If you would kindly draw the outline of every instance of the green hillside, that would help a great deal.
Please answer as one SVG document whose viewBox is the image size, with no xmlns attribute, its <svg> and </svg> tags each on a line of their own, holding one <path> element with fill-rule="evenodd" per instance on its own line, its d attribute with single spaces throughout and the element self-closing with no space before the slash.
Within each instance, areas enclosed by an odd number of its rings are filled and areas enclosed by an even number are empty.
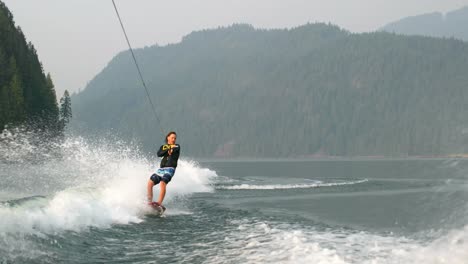
<svg viewBox="0 0 468 264">
<path fill-rule="evenodd" d="M 136 54 L 162 122 L 164 131 L 177 130 L 185 155 L 201 157 L 290 157 L 316 155 L 350 156 L 365 155 L 405 156 L 410 155 L 440 155 L 465 152 L 468 140 L 468 45 L 461 41 L 419 37 L 408 37 L 385 33 L 352 34 L 337 27 L 324 24 L 309 24 L 288 30 L 259 30 L 247 25 L 240 25 L 196 32 L 187 36 L 179 43 L 162 47 L 154 46 L 136 50 Z M 81 132 L 94 133 L 110 130 L 124 138 L 139 141 L 145 150 L 152 152 L 163 139 L 139 81 L 129 52 L 121 52 L 89 84 L 82 92 L 74 96 L 74 128 Z"/>
<path fill-rule="evenodd" d="M 427 14 L 425 14 L 404 18 L 398 21 L 392 22 L 380 29 L 384 31 L 408 35 L 418 35 L 438 37 L 453 38 L 462 39 L 460 40 L 468 41 L 468 6 L 445 14 L 438 12 Z"/>
<path fill-rule="evenodd" d="M 38 58 L 35 48 L 31 42 L 27 42 L 25 37 L 20 28 L 15 26 L 13 16 L 3 2 L 0 1 L 0 133 L 6 125 L 14 125 L 12 126 L 27 124 L 32 125 L 35 129 L 46 130 L 60 130 L 61 126 L 59 121 L 60 117 L 54 87 L 51 76 L 44 73 L 42 65 Z"/>
</svg>

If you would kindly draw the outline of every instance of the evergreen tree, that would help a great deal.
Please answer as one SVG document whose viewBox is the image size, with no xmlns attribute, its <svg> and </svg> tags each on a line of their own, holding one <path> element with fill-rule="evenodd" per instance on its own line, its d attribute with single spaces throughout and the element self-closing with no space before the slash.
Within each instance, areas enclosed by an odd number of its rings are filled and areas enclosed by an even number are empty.
<svg viewBox="0 0 468 264">
<path fill-rule="evenodd" d="M 157 46 L 134 51 L 142 64 L 153 101 L 161 119 L 161 124 L 154 123 L 151 109 L 139 87 L 129 52 L 124 52 L 116 56 L 100 74 L 96 76 L 82 92 L 73 98 L 73 124 L 80 128 L 89 127 L 90 134 L 113 128 L 127 139 L 141 142 L 144 149 L 151 151 L 160 124 L 164 129 L 170 128 L 181 132 L 187 155 L 210 156 L 217 154 L 224 156 L 286 157 L 291 156 L 324 155 L 352 156 L 357 155 L 382 155 L 389 156 L 440 155 L 463 152 L 466 148 L 468 120 L 468 44 L 459 40 L 403 36 L 387 33 L 352 34 L 333 26 L 321 24 L 310 24 L 287 30 L 256 30 L 250 26 L 241 25 L 197 32 L 184 37 L 180 43 L 163 47 Z"/>
<path fill-rule="evenodd" d="M 71 99 L 69 94 L 68 90 L 65 90 L 63 97 L 60 100 L 60 120 L 62 128 L 65 128 L 66 126 L 70 121 L 72 117 Z"/>
<path fill-rule="evenodd" d="M 59 116 L 59 111 L 56 97 L 55 88 L 50 73 L 48 73 L 46 77 L 46 83 L 44 87 L 44 109 L 46 109 L 48 117 L 49 118 L 53 120 L 58 120 Z"/>
<path fill-rule="evenodd" d="M 56 96 L 52 79 L 50 75 L 45 75 L 41 64 L 38 58 L 37 53 L 31 42 L 27 43 L 26 39 L 20 28 L 15 26 L 13 16 L 3 2 L 0 0 L 0 132 L 7 124 L 20 125 L 29 120 L 27 124 L 32 125 L 43 130 L 50 130 L 55 132 L 50 134 L 57 134 L 59 127 L 59 111 Z"/>
<path fill-rule="evenodd" d="M 11 122 L 10 112 L 9 97 L 8 91 L 9 87 L 5 85 L 4 86 L 0 86 L 0 130 L 1 130 L 10 122 Z"/>
<path fill-rule="evenodd" d="M 24 103 L 23 92 L 21 82 L 21 80 L 18 73 L 15 73 L 12 77 L 12 79 L 10 85 L 10 91 L 9 95 L 10 101 L 10 111 L 12 119 L 16 122 L 20 122 L 24 121 L 25 114 L 24 109 Z"/>
<path fill-rule="evenodd" d="M 17 70 L 16 65 L 14 58 L 12 58 L 11 62 L 10 69 L 13 73 L 9 87 L 9 91 L 8 96 L 10 102 L 9 104 L 10 108 L 10 112 L 9 116 L 16 122 L 23 122 L 25 117 L 24 104 L 23 89 L 20 76 Z"/>
</svg>

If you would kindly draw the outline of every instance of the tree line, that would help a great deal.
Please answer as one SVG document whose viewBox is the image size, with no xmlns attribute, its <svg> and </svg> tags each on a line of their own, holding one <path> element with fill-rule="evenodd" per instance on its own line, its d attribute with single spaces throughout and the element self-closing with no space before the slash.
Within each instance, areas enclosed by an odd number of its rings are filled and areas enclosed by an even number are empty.
<svg viewBox="0 0 468 264">
<path fill-rule="evenodd" d="M 354 34 L 332 25 L 319 23 L 306 25 L 291 29 L 261 30 L 248 25 L 238 25 L 191 33 L 179 43 L 165 46 L 154 46 L 136 50 L 136 55 L 140 63 L 162 124 L 156 122 L 138 79 L 129 52 L 123 52 L 114 57 L 105 69 L 93 79 L 81 93 L 74 95 L 74 129 L 83 133 L 96 133 L 110 130 L 127 139 L 141 143 L 143 149 L 153 151 L 162 140 L 159 125 L 166 131 L 177 130 L 185 155 L 201 157 L 290 157 L 327 156 L 434 156 L 468 152 L 468 53 L 468 44 L 458 40 L 413 36 L 403 36 L 383 32 Z"/>
<path fill-rule="evenodd" d="M 20 27 L 15 26 L 13 16 L 4 3 L 0 0 L 0 133 L 6 126 L 27 126 L 33 129 L 47 132 L 51 135 L 61 134 L 71 117 L 71 100 L 68 91 L 65 92 L 61 100 L 60 106 L 58 105 L 54 85 L 50 74 L 45 74 L 41 63 L 38 58 L 37 52 L 32 43 L 27 41 Z"/>
</svg>

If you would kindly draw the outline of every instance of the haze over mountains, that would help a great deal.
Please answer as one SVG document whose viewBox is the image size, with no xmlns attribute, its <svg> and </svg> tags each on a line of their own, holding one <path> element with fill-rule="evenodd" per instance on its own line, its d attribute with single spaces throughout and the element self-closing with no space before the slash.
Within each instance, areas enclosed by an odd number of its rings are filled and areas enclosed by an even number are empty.
<svg viewBox="0 0 468 264">
<path fill-rule="evenodd" d="M 185 155 L 204 157 L 288 157 L 318 155 L 349 156 L 364 155 L 406 156 L 419 155 L 440 155 L 465 152 L 465 146 L 468 141 L 468 109 L 467 104 L 468 70 L 468 44 L 461 41 L 380 33 L 352 34 L 337 27 L 323 24 L 310 24 L 287 30 L 259 30 L 247 25 L 236 25 L 226 28 L 195 32 L 185 37 L 182 42 L 162 47 L 156 46 L 136 50 L 136 54 L 162 122 L 164 131 L 177 130 Z M 129 52 L 121 52 L 89 84 L 84 91 L 74 97 L 74 127 L 83 132 L 93 133 L 110 130 L 126 139 L 133 139 L 141 144 L 146 151 L 153 151 L 163 138 L 146 99 Z"/>
<path fill-rule="evenodd" d="M 393 32 L 400 34 L 411 35 L 420 35 L 438 37 L 444 37 L 448 38 L 452 37 L 468 41 L 468 6 L 467 6 L 460 9 L 444 14 L 437 12 L 404 18 L 398 21 L 389 24 L 381 28 L 382 31 Z"/>
</svg>

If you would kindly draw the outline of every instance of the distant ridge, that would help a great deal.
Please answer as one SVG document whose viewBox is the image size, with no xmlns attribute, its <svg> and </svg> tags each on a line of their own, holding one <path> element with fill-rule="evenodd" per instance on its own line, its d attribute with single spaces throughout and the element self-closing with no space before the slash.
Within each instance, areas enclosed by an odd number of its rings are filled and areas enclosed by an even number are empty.
<svg viewBox="0 0 468 264">
<path fill-rule="evenodd" d="M 380 29 L 380 31 L 384 31 L 407 35 L 418 35 L 436 37 L 457 38 L 468 42 L 468 6 L 459 9 L 445 14 L 445 15 L 439 12 L 431 13 L 408 17 L 388 24 Z"/>
<path fill-rule="evenodd" d="M 468 82 L 468 43 L 459 40 L 414 36 L 404 36 L 383 32 L 354 34 L 328 24 L 308 24 L 291 29 L 264 30 L 245 25 L 236 25 L 191 33 L 180 42 L 165 46 L 154 46 L 135 50 L 154 103 L 165 131 L 176 130 L 186 156 L 231 158 L 244 157 L 268 158 L 275 157 L 372 156 L 437 156 L 455 153 L 468 153 Z M 73 97 L 74 127 L 82 133 L 99 134 L 104 131 L 111 131 L 140 144 L 145 151 L 153 151 L 163 138 L 151 115 L 151 110 L 139 82 L 129 51 L 117 54 L 82 92 Z"/>
</svg>

